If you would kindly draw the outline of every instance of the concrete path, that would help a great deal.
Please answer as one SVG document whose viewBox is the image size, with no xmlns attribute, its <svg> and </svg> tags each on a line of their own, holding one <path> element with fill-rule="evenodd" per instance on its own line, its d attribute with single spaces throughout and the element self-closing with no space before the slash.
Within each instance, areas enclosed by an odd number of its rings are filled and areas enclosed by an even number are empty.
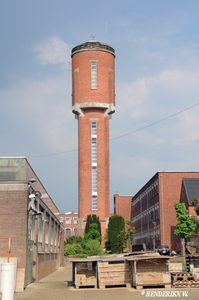
<svg viewBox="0 0 199 300">
<path fill-rule="evenodd" d="M 181 299 L 198 300 L 199 290 L 198 288 L 170 289 L 151 289 L 143 290 L 139 291 L 132 288 L 117 288 L 103 289 L 86 288 L 76 289 L 70 284 L 72 275 L 71 263 L 66 263 L 66 266 L 57 270 L 57 271 L 45 278 L 36 283 L 31 284 L 21 293 L 16 293 L 14 299 L 17 300 L 67 300 L 71 299 L 80 300 L 123 300 L 142 299 L 142 300 L 154 298 L 159 299 L 165 298 L 174 299 Z"/>
</svg>

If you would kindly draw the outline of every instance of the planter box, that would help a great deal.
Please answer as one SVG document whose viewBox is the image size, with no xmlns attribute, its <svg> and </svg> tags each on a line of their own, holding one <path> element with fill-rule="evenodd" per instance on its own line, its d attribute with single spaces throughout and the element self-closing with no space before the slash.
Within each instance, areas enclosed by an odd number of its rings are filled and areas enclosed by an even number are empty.
<svg viewBox="0 0 199 300">
<path fill-rule="evenodd" d="M 167 262 L 169 258 L 156 255 L 152 256 L 148 255 L 145 255 L 141 256 L 132 256 L 126 259 L 130 262 L 131 266 L 131 274 L 132 286 L 137 289 L 141 289 L 145 287 L 161 287 L 170 288 L 171 286 L 171 276 L 169 272 L 168 271 L 168 262 Z"/>
<path fill-rule="evenodd" d="M 73 262 L 72 260 L 72 281 L 73 283 L 76 288 L 84 287 L 89 286 L 87 287 L 92 287 L 97 288 L 97 261 L 95 260 L 81 259 L 77 260 L 75 258 Z"/>
<path fill-rule="evenodd" d="M 99 288 L 104 288 L 110 286 L 121 286 L 130 287 L 130 281 L 131 283 L 130 276 L 130 272 L 129 263 L 123 259 L 122 260 L 118 260 L 98 261 L 98 284 Z"/>
</svg>

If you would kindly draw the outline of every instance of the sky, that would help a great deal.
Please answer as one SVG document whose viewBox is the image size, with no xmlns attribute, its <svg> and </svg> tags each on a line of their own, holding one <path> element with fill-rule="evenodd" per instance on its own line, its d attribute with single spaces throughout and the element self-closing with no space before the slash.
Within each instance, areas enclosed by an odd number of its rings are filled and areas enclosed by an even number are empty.
<svg viewBox="0 0 199 300">
<path fill-rule="evenodd" d="M 111 208 L 113 212 L 113 195 L 135 195 L 149 179 L 159 171 L 199 171 L 199 0 L 84 0 L 36 0 L 32 1 L 22 0 L 1 0 L 0 9 L 0 156 L 25 156 L 47 191 L 61 212 L 78 211 L 77 122 L 72 112 L 71 93 L 71 49 L 76 46 L 89 40 L 94 36 L 97 41 L 108 44 L 115 49 L 116 57 L 116 111 L 110 122 L 110 196 Z"/>
</svg>

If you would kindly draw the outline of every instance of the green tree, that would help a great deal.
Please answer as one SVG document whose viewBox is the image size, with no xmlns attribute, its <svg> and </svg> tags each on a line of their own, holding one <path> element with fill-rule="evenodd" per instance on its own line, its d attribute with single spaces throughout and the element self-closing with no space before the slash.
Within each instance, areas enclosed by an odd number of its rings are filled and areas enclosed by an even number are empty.
<svg viewBox="0 0 199 300">
<path fill-rule="evenodd" d="M 85 240 L 97 240 L 100 244 L 101 242 L 101 237 L 100 233 L 98 229 L 98 227 L 96 223 L 91 223 L 89 226 L 89 230 L 87 234 L 85 234 Z"/>
<path fill-rule="evenodd" d="M 195 223 L 196 227 L 194 234 L 197 235 L 199 235 L 199 220 L 198 216 L 193 216 L 192 215 L 191 220 Z"/>
<path fill-rule="evenodd" d="M 100 242 L 98 240 L 90 239 L 92 240 L 88 240 L 85 245 L 85 251 L 88 256 L 102 255 L 103 253 L 103 252 Z"/>
<path fill-rule="evenodd" d="M 193 205 L 197 215 L 199 215 L 199 199 L 197 198 L 195 198 L 191 200 L 191 204 Z"/>
<path fill-rule="evenodd" d="M 184 203 L 175 203 L 174 205 L 176 212 L 176 217 L 178 221 L 174 231 L 174 234 L 182 239 L 182 255 L 185 256 L 185 238 L 191 237 L 196 229 L 196 225 L 193 221 L 189 216 L 188 211 Z"/>
<path fill-rule="evenodd" d="M 108 244 L 112 253 L 121 253 L 123 250 L 124 243 L 125 237 L 124 233 L 125 231 L 125 222 L 123 217 L 119 215 L 114 215 L 109 218 L 109 221 L 107 233 L 107 241 L 106 245 Z"/>
<path fill-rule="evenodd" d="M 66 244 L 64 247 L 64 255 L 66 256 L 70 256 L 72 255 L 77 256 L 75 255 L 82 254 L 84 252 L 82 247 L 81 244 L 77 243 L 73 243 L 75 244 Z"/>
<path fill-rule="evenodd" d="M 67 237 L 66 241 L 64 243 L 64 254 L 65 256 L 76 255 L 74 256 L 81 254 L 85 252 L 85 243 L 86 243 L 85 239 L 80 236 L 69 236 L 71 237 Z"/>
<path fill-rule="evenodd" d="M 84 239 L 80 236 L 71 236 L 67 237 L 64 243 L 66 244 L 70 244 L 79 243 L 81 244 L 83 240 Z"/>
<path fill-rule="evenodd" d="M 101 236 L 99 230 L 98 232 L 98 227 L 96 223 L 91 223 L 89 227 L 90 228 L 87 234 L 85 234 L 84 238 L 83 238 L 79 236 L 72 236 L 67 238 L 64 244 L 64 254 L 65 256 L 69 256 L 84 257 L 96 255 L 101 255 L 103 252 L 101 245 Z"/>
<path fill-rule="evenodd" d="M 124 241 L 124 247 L 125 247 L 127 252 L 130 252 L 132 247 L 132 239 L 133 235 L 135 232 L 135 227 L 132 226 L 132 221 L 130 220 L 126 220 L 125 225 Z"/>
<path fill-rule="evenodd" d="M 94 214 L 90 215 L 88 215 L 87 218 L 85 229 L 85 234 L 87 234 L 89 232 L 90 228 L 90 224 L 97 224 L 97 229 L 99 232 L 101 237 L 101 226 L 100 221 L 98 216 Z"/>
</svg>

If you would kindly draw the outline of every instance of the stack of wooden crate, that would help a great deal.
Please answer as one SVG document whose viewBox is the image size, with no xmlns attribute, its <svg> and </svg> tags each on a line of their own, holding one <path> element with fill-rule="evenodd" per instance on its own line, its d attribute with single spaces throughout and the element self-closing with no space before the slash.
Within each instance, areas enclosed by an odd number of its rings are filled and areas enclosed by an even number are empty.
<svg viewBox="0 0 199 300">
<path fill-rule="evenodd" d="M 105 261 L 101 260 L 103 261 L 98 261 L 98 286 L 99 288 L 103 288 L 111 286 L 121 286 L 130 287 L 131 279 L 130 273 L 129 264 L 127 261 L 123 260 L 118 260 L 112 261 L 114 260 L 106 261 Z"/>
<path fill-rule="evenodd" d="M 172 285 L 174 287 L 199 287 L 199 280 L 196 276 L 189 272 L 173 272 L 171 273 Z"/>
<path fill-rule="evenodd" d="M 97 281 L 96 266 L 96 262 L 82 262 L 84 263 L 77 262 L 75 266 L 75 286 L 76 288 L 83 287 L 87 286 L 97 288 Z"/>
<path fill-rule="evenodd" d="M 171 287 L 171 276 L 169 272 L 168 271 L 168 265 L 167 260 L 170 258 L 160 256 L 158 255 L 146 255 L 140 256 L 136 255 L 138 256 L 132 256 L 127 258 L 127 259 L 131 265 L 132 286 L 137 289 L 142 289 L 145 287 L 153 287 L 151 286 L 169 288 Z"/>
</svg>

